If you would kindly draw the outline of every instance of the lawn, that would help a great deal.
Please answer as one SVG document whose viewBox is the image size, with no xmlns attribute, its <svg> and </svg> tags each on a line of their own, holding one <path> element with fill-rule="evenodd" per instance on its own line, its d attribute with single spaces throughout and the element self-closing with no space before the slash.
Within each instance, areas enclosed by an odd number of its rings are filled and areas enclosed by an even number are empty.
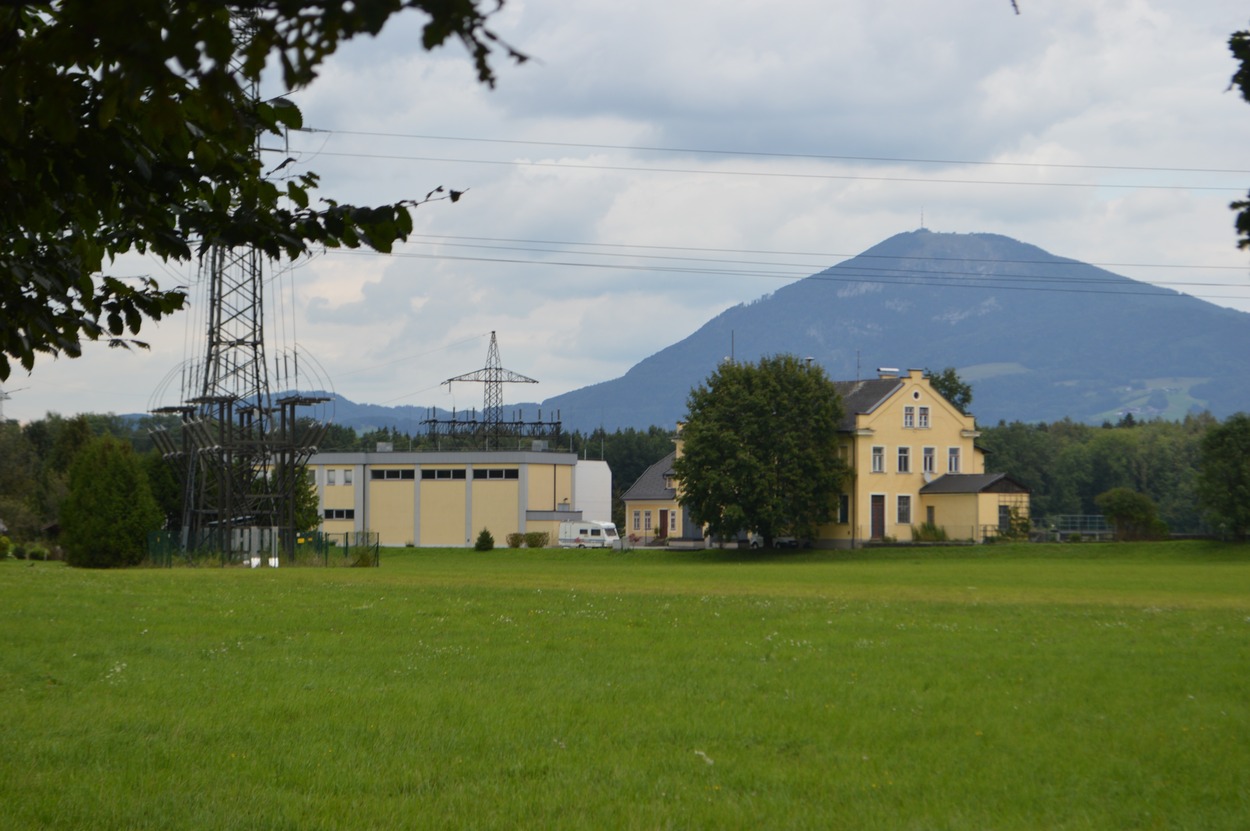
<svg viewBox="0 0 1250 831">
<path fill-rule="evenodd" d="M 1250 805 L 1250 547 L 1207 543 L 997 546 L 811 553 L 385 550 L 380 569 L 152 569 L 80 572 L 56 563 L 0 562 L 0 748 L 0 811 L 6 828 L 334 829 L 395 828 L 1245 829 Z"/>
</svg>

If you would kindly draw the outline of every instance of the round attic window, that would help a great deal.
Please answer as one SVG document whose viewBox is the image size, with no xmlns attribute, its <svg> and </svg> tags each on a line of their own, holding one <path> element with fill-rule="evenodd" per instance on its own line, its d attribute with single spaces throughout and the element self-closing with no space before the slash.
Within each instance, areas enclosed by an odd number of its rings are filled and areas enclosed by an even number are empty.
<svg viewBox="0 0 1250 831">
<path fill-rule="evenodd" d="M 921 397 L 921 394 L 919 390 L 914 390 L 913 393 L 913 397 L 916 401 L 917 400 Z"/>
</svg>

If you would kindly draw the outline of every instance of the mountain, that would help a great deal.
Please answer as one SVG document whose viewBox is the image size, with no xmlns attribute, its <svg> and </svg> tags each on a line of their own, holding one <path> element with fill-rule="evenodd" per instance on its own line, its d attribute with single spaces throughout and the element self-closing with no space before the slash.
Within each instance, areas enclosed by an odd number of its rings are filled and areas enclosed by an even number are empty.
<svg viewBox="0 0 1250 831">
<path fill-rule="evenodd" d="M 836 381 L 875 376 L 877 367 L 941 369 L 953 365 L 974 390 L 972 410 L 982 425 L 1002 420 L 1099 422 L 1131 411 L 1138 417 L 1178 418 L 1191 411 L 1209 410 L 1219 417 L 1250 408 L 1250 315 L 1147 284 L 999 235 L 935 233 L 924 229 L 895 235 L 855 257 L 752 302 L 726 310 L 691 335 L 641 361 L 621 377 L 545 400 L 543 411 L 559 408 L 565 429 L 671 426 L 684 416 L 687 393 L 726 358 L 749 362 L 767 354 L 789 353 L 812 358 Z"/>
</svg>

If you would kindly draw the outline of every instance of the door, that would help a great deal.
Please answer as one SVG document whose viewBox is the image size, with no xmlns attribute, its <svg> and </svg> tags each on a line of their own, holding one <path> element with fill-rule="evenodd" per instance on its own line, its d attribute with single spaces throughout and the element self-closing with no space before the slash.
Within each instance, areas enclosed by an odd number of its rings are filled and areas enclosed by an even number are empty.
<svg viewBox="0 0 1250 831">
<path fill-rule="evenodd" d="M 882 539 L 885 535 L 885 496 L 881 494 L 875 494 L 871 496 L 871 539 Z"/>
<path fill-rule="evenodd" d="M 669 527 L 669 511 L 665 509 L 661 509 L 659 512 L 659 525 L 657 531 L 657 537 L 663 537 L 667 536 Z"/>
</svg>

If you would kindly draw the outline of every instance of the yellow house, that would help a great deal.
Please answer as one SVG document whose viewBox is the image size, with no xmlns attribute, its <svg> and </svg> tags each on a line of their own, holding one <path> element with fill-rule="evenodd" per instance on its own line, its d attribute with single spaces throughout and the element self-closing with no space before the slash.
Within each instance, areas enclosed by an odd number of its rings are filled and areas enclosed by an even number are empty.
<svg viewBox="0 0 1250 831">
<path fill-rule="evenodd" d="M 984 452 L 974 444 L 978 434 L 973 416 L 962 413 L 934 389 L 920 369 L 901 374 L 883 370 L 876 379 L 835 382 L 844 410 L 838 454 L 851 471 L 842 493 L 836 495 L 835 521 L 820 527 L 812 545 L 831 548 L 857 547 L 871 541 L 912 540 L 915 531 L 925 525 L 943 531 L 948 539 L 981 542 L 1007 532 L 1014 516 L 1028 519 L 1029 490 L 1004 474 L 985 474 Z M 626 509 L 624 537 L 635 535 L 644 542 L 658 535 L 654 530 L 667 521 L 670 540 L 689 539 L 702 534 L 679 503 L 679 484 L 673 475 L 673 464 L 683 450 L 679 431 L 675 452 L 651 467 L 625 494 Z"/>
<path fill-rule="evenodd" d="M 1007 531 L 1013 514 L 1028 518 L 1028 490 L 1005 474 L 985 474 L 984 452 L 974 444 L 978 434 L 973 416 L 964 414 L 932 388 L 922 370 L 913 369 L 902 375 L 883 370 L 877 379 L 835 382 L 844 410 L 839 453 L 852 472 L 845 492 L 839 495 L 835 521 L 821 528 L 816 542 L 823 546 L 848 547 L 874 540 L 912 540 L 914 529 L 925 524 L 943 530 L 949 539 L 983 541 Z"/>
<path fill-rule="evenodd" d="M 557 541 L 560 521 L 611 518 L 583 515 L 583 505 L 610 505 L 610 479 L 605 462 L 579 460 L 574 453 L 535 451 L 508 452 L 382 452 L 316 453 L 307 465 L 317 487 L 324 533 L 376 532 L 383 546 L 472 546 L 481 530 L 487 528 L 500 546 L 508 533 L 548 532 L 553 546 Z"/>
<path fill-rule="evenodd" d="M 622 496 L 625 507 L 625 527 L 618 529 L 622 539 L 639 544 L 647 544 L 664 538 L 671 545 L 684 545 L 703 544 L 702 529 L 690 519 L 688 509 L 678 503 L 678 484 L 672 468 L 682 443 L 677 438 L 678 449 L 649 467 Z"/>
</svg>

